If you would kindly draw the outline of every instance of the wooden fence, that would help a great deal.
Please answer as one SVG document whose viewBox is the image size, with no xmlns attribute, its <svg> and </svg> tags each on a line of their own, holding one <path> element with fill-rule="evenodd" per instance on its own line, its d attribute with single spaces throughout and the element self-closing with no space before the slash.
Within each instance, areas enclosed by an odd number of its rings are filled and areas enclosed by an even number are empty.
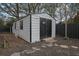
<svg viewBox="0 0 79 59">
<path fill-rule="evenodd" d="M 3 32 L 10 32 L 10 29 L 8 28 L 0 28 L 0 33 Z"/>
<path fill-rule="evenodd" d="M 70 38 L 75 38 L 79 39 L 79 24 L 67 24 L 67 36 Z M 56 27 L 56 35 L 63 36 L 64 38 L 65 34 L 64 36 L 65 32 L 65 24 L 57 24 Z"/>
</svg>

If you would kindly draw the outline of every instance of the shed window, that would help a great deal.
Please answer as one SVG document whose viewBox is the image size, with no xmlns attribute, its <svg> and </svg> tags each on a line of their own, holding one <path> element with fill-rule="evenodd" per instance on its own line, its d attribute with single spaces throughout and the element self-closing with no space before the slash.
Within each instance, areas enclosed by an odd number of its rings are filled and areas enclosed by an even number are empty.
<svg viewBox="0 0 79 59">
<path fill-rule="evenodd" d="M 23 21 L 20 21 L 20 29 L 23 30 Z"/>
</svg>

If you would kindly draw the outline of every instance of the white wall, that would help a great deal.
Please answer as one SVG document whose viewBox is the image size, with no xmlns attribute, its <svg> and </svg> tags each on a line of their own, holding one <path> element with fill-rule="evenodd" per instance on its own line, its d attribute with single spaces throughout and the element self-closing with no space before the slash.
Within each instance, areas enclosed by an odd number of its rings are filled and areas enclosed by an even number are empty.
<svg viewBox="0 0 79 59">
<path fill-rule="evenodd" d="M 30 42 L 30 16 L 26 16 L 28 17 L 22 19 L 22 20 L 17 21 L 16 24 L 16 29 L 17 30 L 13 29 L 13 32 L 15 32 L 15 36 L 18 36 L 28 42 Z M 23 30 L 20 29 L 20 21 L 22 21 L 23 20 Z M 14 27 L 14 26 L 13 25 L 13 27 Z"/>
<path fill-rule="evenodd" d="M 30 42 L 30 16 L 25 17 L 27 18 L 22 19 L 23 21 L 23 30 L 19 29 L 19 36 L 25 40 L 25 41 Z M 21 21 L 21 20 L 20 19 L 20 21 Z"/>
<path fill-rule="evenodd" d="M 32 16 L 32 30 L 31 28 L 32 32 L 32 43 L 40 41 L 40 19 L 37 17 Z"/>
</svg>

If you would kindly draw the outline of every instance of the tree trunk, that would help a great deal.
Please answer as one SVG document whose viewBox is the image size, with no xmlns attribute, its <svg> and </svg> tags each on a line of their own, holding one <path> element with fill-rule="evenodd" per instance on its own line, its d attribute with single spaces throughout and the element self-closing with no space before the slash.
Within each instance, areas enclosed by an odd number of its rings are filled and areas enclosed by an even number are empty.
<svg viewBox="0 0 79 59">
<path fill-rule="evenodd" d="M 16 11 L 17 15 L 16 16 L 17 20 L 19 20 L 19 5 L 20 4 L 16 3 Z"/>
<path fill-rule="evenodd" d="M 29 14 L 31 11 L 29 2 L 28 4 Z"/>
<path fill-rule="evenodd" d="M 67 15 L 66 4 L 65 5 L 65 39 L 67 39 Z"/>
</svg>

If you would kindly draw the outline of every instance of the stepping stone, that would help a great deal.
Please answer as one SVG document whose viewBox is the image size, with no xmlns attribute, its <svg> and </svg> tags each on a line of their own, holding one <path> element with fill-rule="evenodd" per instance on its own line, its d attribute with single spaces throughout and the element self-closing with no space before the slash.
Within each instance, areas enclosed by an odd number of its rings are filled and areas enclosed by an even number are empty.
<svg viewBox="0 0 79 59">
<path fill-rule="evenodd" d="M 30 50 L 25 53 L 30 54 L 36 52 L 35 50 Z"/>
<path fill-rule="evenodd" d="M 59 45 L 55 43 L 54 46 L 59 46 Z"/>
<path fill-rule="evenodd" d="M 40 48 L 34 47 L 31 48 L 34 50 L 40 50 Z"/>
<path fill-rule="evenodd" d="M 40 47 L 47 48 L 45 47 L 47 46 L 43 45 Z"/>
<path fill-rule="evenodd" d="M 25 50 L 20 53 L 22 54 L 27 53 L 25 54 L 30 54 L 35 52 L 35 50 Z"/>
<path fill-rule="evenodd" d="M 77 49 L 79 47 L 75 46 L 70 46 L 73 48 Z"/>
<path fill-rule="evenodd" d="M 51 38 L 48 38 L 42 39 L 46 42 L 53 43 L 57 41 L 57 40 L 54 39 L 50 37 Z"/>
<path fill-rule="evenodd" d="M 58 45 L 62 48 L 68 48 L 68 46 L 66 45 Z"/>
<path fill-rule="evenodd" d="M 20 56 L 20 52 L 15 52 L 17 53 L 14 53 L 10 56 Z"/>
<path fill-rule="evenodd" d="M 47 44 L 48 47 L 52 47 L 54 45 L 50 44 Z"/>
<path fill-rule="evenodd" d="M 21 52 L 23 54 L 27 52 L 29 50 L 25 50 Z"/>
</svg>

